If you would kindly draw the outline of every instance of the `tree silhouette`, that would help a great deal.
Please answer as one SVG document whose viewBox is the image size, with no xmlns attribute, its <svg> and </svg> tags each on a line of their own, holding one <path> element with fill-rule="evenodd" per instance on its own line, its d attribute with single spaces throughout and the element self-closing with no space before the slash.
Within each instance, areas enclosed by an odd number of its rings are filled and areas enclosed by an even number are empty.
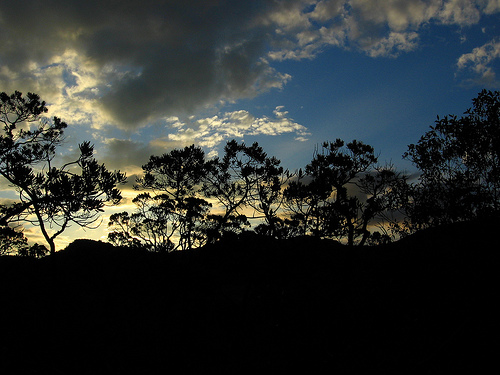
<svg viewBox="0 0 500 375">
<path fill-rule="evenodd" d="M 406 217 L 401 221 L 393 221 L 394 228 L 401 234 L 410 233 L 423 228 L 488 216 L 500 212 L 500 93 L 484 90 L 473 100 L 473 106 L 460 118 L 452 114 L 439 119 L 403 156 L 413 162 L 420 172 L 417 183 L 412 183 L 392 166 L 380 166 L 371 146 L 355 140 L 349 143 L 339 139 L 333 142 L 324 142 L 304 169 L 292 174 L 283 168 L 275 157 L 269 157 L 257 143 L 248 146 L 233 140 L 226 143 L 223 157 L 206 161 L 203 149 L 194 145 L 149 158 L 143 167 L 144 176 L 138 179 L 135 188 L 142 191 L 133 201 L 138 209 L 133 213 L 121 212 L 111 216 L 109 241 L 120 246 L 142 246 L 152 251 L 169 251 L 199 247 L 216 240 L 229 233 L 237 234 L 250 224 L 249 219 L 263 220 L 255 229 L 259 234 L 280 238 L 302 235 L 343 239 L 350 245 L 382 242 L 388 240 L 386 235 L 372 235 L 369 228 L 374 222 L 388 220 L 386 213 L 402 208 Z M 104 207 L 109 204 L 118 204 L 122 196 L 116 185 L 125 181 L 125 175 L 117 171 L 112 172 L 95 160 L 93 146 L 88 142 L 80 143 L 78 158 L 63 164 L 56 159 L 56 149 L 62 145 L 67 124 L 57 117 L 45 119 L 46 103 L 37 95 L 29 92 L 25 97 L 17 91 L 12 94 L 0 93 L 0 175 L 19 194 L 15 203 L 0 205 L 0 254 L 17 253 L 23 255 L 38 257 L 45 253 L 44 246 L 36 244 L 29 247 L 21 229 L 24 223 L 38 226 L 48 245 L 52 255 L 55 251 L 55 239 L 73 223 L 90 229 L 95 226 Z"/>
<path fill-rule="evenodd" d="M 128 212 L 124 211 L 123 212 L 112 214 L 109 219 L 108 226 L 111 230 L 108 234 L 108 241 L 116 246 L 129 247 L 138 248 L 142 246 L 141 241 L 139 237 L 134 235 L 135 227 L 136 226 L 135 219 Z"/>
<path fill-rule="evenodd" d="M 262 223 L 255 228 L 256 233 L 279 238 L 307 235 L 345 240 L 349 246 L 388 242 L 391 226 L 399 234 L 429 226 L 473 218 L 496 212 L 499 208 L 499 92 L 484 91 L 473 101 L 474 105 L 461 119 L 451 116 L 441 119 L 403 156 L 413 161 L 422 172 L 418 184 L 408 183 L 408 176 L 396 171 L 393 165 L 380 166 L 371 146 L 355 140 L 346 144 L 341 138 L 333 142 L 325 142 L 315 152 L 312 160 L 304 169 L 292 174 L 282 168 L 278 159 L 268 156 L 257 143 L 248 146 L 233 140 L 226 143 L 223 157 L 206 161 L 204 152 L 194 145 L 159 156 L 152 156 L 144 167 L 145 175 L 138 180 L 137 189 L 150 191 L 135 198 L 138 210 L 135 214 L 122 213 L 113 215 L 110 224 L 115 230 L 109 235 L 112 242 L 135 246 L 138 241 L 150 248 L 173 249 L 188 249 L 215 241 L 228 233 L 240 234 L 244 226 L 250 226 L 249 219 L 262 219 Z M 401 209 L 407 214 L 406 220 L 391 215 Z M 382 233 L 372 231 L 372 226 L 378 226 Z M 213 211 L 208 201 L 216 202 Z"/>
<path fill-rule="evenodd" d="M 483 90 L 473 101 L 473 106 L 465 112 L 463 118 L 452 115 L 437 119 L 435 125 L 421 137 L 417 144 L 411 144 L 403 157 L 411 160 L 421 173 L 417 183 L 405 185 L 400 193 L 407 217 L 406 229 L 411 232 L 422 228 L 472 219 L 498 212 L 500 208 L 500 93 Z"/>
<path fill-rule="evenodd" d="M 274 157 L 268 157 L 259 146 L 256 159 L 257 163 L 253 166 L 247 168 L 247 172 L 251 176 L 249 180 L 253 181 L 250 187 L 248 195 L 248 206 L 254 210 L 253 218 L 263 219 L 264 221 L 260 226 L 260 231 L 271 237 L 280 238 L 287 235 L 283 232 L 283 221 L 280 217 L 284 201 L 283 190 L 286 185 L 291 179 L 293 175 L 282 167 L 280 160 Z M 257 146 L 257 142 L 252 147 Z"/>
<path fill-rule="evenodd" d="M 156 193 L 163 193 L 176 200 L 186 197 L 194 196 L 200 189 L 200 185 L 205 173 L 205 155 L 203 150 L 199 147 L 192 145 L 181 149 L 175 149 L 160 156 L 151 156 L 147 164 L 143 165 L 144 177 L 137 179 L 137 189 L 150 190 Z"/>
<path fill-rule="evenodd" d="M 175 201 L 169 197 L 164 195 L 154 195 L 152 196 L 148 193 L 140 193 L 133 200 L 137 207 L 137 211 L 130 216 L 131 228 L 131 236 L 127 234 L 127 237 L 132 237 L 141 241 L 141 245 L 150 251 L 157 252 L 169 252 L 175 249 L 173 238 L 177 231 L 180 225 L 178 216 L 175 209 Z M 109 224 L 113 224 L 112 220 Z"/>
<path fill-rule="evenodd" d="M 168 252 L 178 249 L 184 250 L 203 245 L 206 241 L 206 233 L 205 223 L 208 209 L 211 205 L 205 200 L 200 197 L 201 183 L 205 173 L 205 155 L 201 148 L 192 145 L 183 149 L 175 149 L 160 156 L 151 156 L 147 164 L 143 165 L 144 176 L 137 179 L 136 189 L 148 191 L 140 194 L 133 200 L 137 207 L 136 211 L 130 215 L 126 212 L 111 215 L 109 225 L 112 229 L 107 238 L 116 245 L 135 246 L 139 243 L 150 251 L 161 252 Z"/>
<path fill-rule="evenodd" d="M 324 142 L 321 149 L 316 151 L 312 161 L 305 167 L 305 172 L 299 171 L 296 181 L 291 182 L 285 191 L 287 206 L 292 213 L 290 223 L 297 226 L 301 234 L 310 234 L 320 237 L 346 238 L 349 245 L 354 245 L 356 239 L 360 238 L 358 245 L 364 245 L 370 234 L 367 228 L 370 221 L 390 207 L 386 197 L 392 186 L 401 176 L 390 167 L 383 168 L 376 165 L 377 161 L 373 147 L 355 140 L 347 144 L 342 140 L 338 139 L 334 142 Z"/>
<path fill-rule="evenodd" d="M 122 196 L 116 186 L 125 180 L 125 175 L 119 172 L 111 172 L 97 162 L 93 156 L 93 147 L 88 141 L 79 145 L 80 156 L 75 160 L 56 167 L 55 163 L 56 149 L 63 141 L 63 132 L 68 125 L 56 117 L 49 121 L 41 117 L 48 110 L 37 94 L 29 93 L 24 97 L 17 91 L 10 96 L 2 92 L 0 96 L 0 121 L 3 125 L 0 135 L 0 174 L 19 194 L 19 200 L 10 206 L 1 206 L 0 224 L 15 223 L 29 223 L 39 226 L 42 233 L 49 246 L 51 255 L 55 252 L 55 239 L 73 223 L 83 227 L 91 227 L 96 223 L 105 204 L 118 204 Z"/>
<path fill-rule="evenodd" d="M 164 207 L 169 207 L 171 212 L 170 223 L 174 232 L 174 237 L 177 237 L 177 245 L 173 248 L 187 249 L 204 244 L 206 236 L 203 232 L 202 224 L 211 205 L 205 200 L 200 197 L 201 184 L 205 174 L 205 154 L 201 148 L 192 145 L 181 149 L 175 149 L 160 156 L 151 156 L 149 162 L 142 167 L 145 173 L 144 177 L 137 180 L 137 188 L 150 190 L 161 200 Z"/>
<path fill-rule="evenodd" d="M 315 179 L 305 173 L 301 169 L 296 173 L 296 178 L 289 183 L 284 192 L 284 196 L 285 200 L 284 204 L 288 212 L 284 214 L 290 216 L 285 221 L 286 226 L 290 227 L 288 231 L 292 237 L 296 235 L 311 235 L 320 237 L 326 234 L 326 229 L 324 229 L 325 221 L 325 214 L 330 196 L 330 189 L 325 185 L 325 181 L 320 179 Z"/>
<path fill-rule="evenodd" d="M 263 163 L 266 156 L 261 147 L 256 143 L 249 147 L 243 143 L 239 144 L 234 140 L 227 142 L 224 151 L 224 157 L 210 160 L 207 164 L 207 171 L 204 181 L 203 191 L 206 196 L 210 198 L 215 198 L 225 211 L 221 216 L 221 221 L 226 222 L 230 216 L 237 216 L 242 213 L 242 209 L 248 205 L 252 190 L 258 182 L 255 173 L 256 169 Z"/>
<path fill-rule="evenodd" d="M 0 255 L 9 255 L 15 253 L 22 253 L 24 250 L 29 248 L 27 239 L 22 232 L 18 231 L 8 226 L 0 226 Z"/>
<path fill-rule="evenodd" d="M 239 225 L 250 225 L 245 219 L 246 215 L 244 209 L 249 208 L 254 210 L 253 218 L 263 218 L 274 236 L 278 219 L 277 212 L 281 205 L 281 194 L 282 186 L 289 177 L 288 172 L 284 171 L 278 159 L 268 156 L 256 142 L 249 146 L 232 140 L 227 143 L 224 149 L 224 157 L 216 158 L 207 162 L 207 172 L 204 178 L 203 192 L 209 198 L 214 198 L 225 210 L 218 218 L 211 216 L 219 233 L 232 227 L 231 231 L 237 230 Z"/>
<path fill-rule="evenodd" d="M 18 252 L 20 256 L 23 256 L 35 258 L 39 258 L 43 257 L 48 253 L 48 249 L 43 245 L 41 245 L 37 243 L 36 243 L 31 246 L 27 247 L 20 248 Z"/>
<path fill-rule="evenodd" d="M 397 171 L 391 163 L 384 166 L 376 166 L 371 172 L 363 174 L 355 183 L 361 193 L 367 198 L 363 201 L 360 201 L 360 215 L 358 218 L 358 231 L 362 236 L 361 240 L 358 244 L 361 246 L 368 242 L 375 244 L 388 242 L 391 238 L 388 232 L 394 219 L 392 215 L 397 209 L 394 199 L 393 192 L 402 184 L 406 182 L 407 176 Z M 371 233 L 367 230 L 369 223 L 377 219 L 381 233 L 377 231 Z"/>
<path fill-rule="evenodd" d="M 273 157 L 269 157 L 257 143 L 247 147 L 244 143 L 239 144 L 234 140 L 227 143 L 223 158 L 216 158 L 206 161 L 203 149 L 192 145 L 183 149 L 175 149 L 160 156 L 151 156 L 149 162 L 143 166 L 144 176 L 138 179 L 136 189 L 148 191 L 137 196 L 134 202 L 138 206 L 137 211 L 130 215 L 125 212 L 112 215 L 109 225 L 112 229 L 108 237 L 112 243 L 129 246 L 136 246 L 138 241 L 150 249 L 184 250 L 203 245 L 208 242 L 213 242 L 225 235 L 240 233 L 245 226 L 251 226 L 243 209 L 253 210 L 252 218 L 264 220 L 269 235 L 277 236 L 279 221 L 278 212 L 282 202 L 282 186 L 291 175 L 280 166 L 280 161 Z M 209 211 L 212 205 L 205 198 L 214 200 L 224 210 L 223 214 Z"/>
</svg>

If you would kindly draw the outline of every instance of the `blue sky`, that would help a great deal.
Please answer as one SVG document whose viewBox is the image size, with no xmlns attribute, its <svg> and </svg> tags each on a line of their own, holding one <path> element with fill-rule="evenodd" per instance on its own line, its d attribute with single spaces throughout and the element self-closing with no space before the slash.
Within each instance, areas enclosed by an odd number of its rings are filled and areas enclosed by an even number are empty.
<svg viewBox="0 0 500 375">
<path fill-rule="evenodd" d="M 107 0 L 0 1 L 0 91 L 37 92 L 48 102 L 49 114 L 59 116 L 69 124 L 66 147 L 61 150 L 61 158 L 70 156 L 80 141 L 89 140 L 96 145 L 96 157 L 111 168 L 137 174 L 149 156 L 194 143 L 203 147 L 209 155 L 219 154 L 227 140 L 234 138 L 250 143 L 256 141 L 291 170 L 303 167 L 310 161 L 315 146 L 324 141 L 341 138 L 347 141 L 356 139 L 374 146 L 382 162 L 391 161 L 399 168 L 411 171 L 412 166 L 400 158 L 410 143 L 415 143 L 433 123 L 437 115 L 462 114 L 481 89 L 500 89 L 500 0 L 376 0 L 200 1 L 120 1 L 120 7 Z M 11 200 L 14 196 L 5 185 L 0 184 L 0 197 Z"/>
</svg>

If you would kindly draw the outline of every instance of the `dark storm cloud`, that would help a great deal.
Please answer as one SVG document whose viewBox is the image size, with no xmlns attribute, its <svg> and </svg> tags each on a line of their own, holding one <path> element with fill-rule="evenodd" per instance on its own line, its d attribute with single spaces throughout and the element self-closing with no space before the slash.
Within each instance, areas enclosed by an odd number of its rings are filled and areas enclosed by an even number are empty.
<svg viewBox="0 0 500 375">
<path fill-rule="evenodd" d="M 0 61 L 5 75 L 28 76 L 35 63 L 38 68 L 45 68 L 54 63 L 54 57 L 73 49 L 93 73 L 104 110 L 123 125 L 131 126 L 163 115 L 193 110 L 205 104 L 213 104 L 219 100 L 230 100 L 253 96 L 272 87 L 280 87 L 288 77 L 273 70 L 264 59 L 267 28 L 251 24 L 268 6 L 265 2 L 215 1 L 42 1 L 0 1 L 0 24 L 2 31 L 0 38 Z"/>
</svg>

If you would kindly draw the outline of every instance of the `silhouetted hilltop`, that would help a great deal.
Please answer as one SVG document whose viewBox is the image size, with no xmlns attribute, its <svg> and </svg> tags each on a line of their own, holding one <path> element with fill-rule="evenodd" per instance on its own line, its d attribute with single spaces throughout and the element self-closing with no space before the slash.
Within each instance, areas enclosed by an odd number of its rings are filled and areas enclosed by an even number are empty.
<svg viewBox="0 0 500 375">
<path fill-rule="evenodd" d="M 332 241 L 304 238 L 281 241 L 250 235 L 192 251 L 163 254 L 114 247 L 102 242 L 79 240 L 52 256 L 38 260 L 16 257 L 0 257 L 0 280 L 2 288 L 0 351 L 2 373 L 29 374 L 157 374 L 173 369 L 190 373 L 216 370 L 220 373 L 273 372 L 281 373 L 303 369 L 311 373 L 326 370 L 342 373 L 378 373 L 431 374 L 448 373 L 458 370 L 479 373 L 497 356 L 489 342 L 493 335 L 493 306 L 497 259 L 496 229 L 499 221 L 495 219 L 426 230 L 391 245 L 351 249 Z"/>
</svg>

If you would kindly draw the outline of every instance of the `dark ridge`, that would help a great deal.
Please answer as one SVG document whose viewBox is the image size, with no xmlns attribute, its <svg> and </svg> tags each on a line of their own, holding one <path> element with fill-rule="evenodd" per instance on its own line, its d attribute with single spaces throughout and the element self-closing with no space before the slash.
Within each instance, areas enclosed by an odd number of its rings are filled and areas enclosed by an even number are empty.
<svg viewBox="0 0 500 375">
<path fill-rule="evenodd" d="M 181 370 L 186 373 L 242 373 L 306 371 L 312 373 L 331 371 L 336 373 L 435 374 L 460 372 L 483 373 L 496 358 L 496 351 L 490 342 L 495 340 L 493 302 L 498 282 L 496 232 L 499 220 L 464 223 L 424 231 L 388 246 L 349 248 L 332 241 L 304 238 L 281 241 L 250 235 L 187 252 L 156 254 L 114 247 L 98 241 L 78 240 L 53 256 L 37 260 L 15 257 L 0 257 L 0 284 L 2 288 L 0 347 L 0 371 L 6 374 L 160 374 Z"/>
</svg>

